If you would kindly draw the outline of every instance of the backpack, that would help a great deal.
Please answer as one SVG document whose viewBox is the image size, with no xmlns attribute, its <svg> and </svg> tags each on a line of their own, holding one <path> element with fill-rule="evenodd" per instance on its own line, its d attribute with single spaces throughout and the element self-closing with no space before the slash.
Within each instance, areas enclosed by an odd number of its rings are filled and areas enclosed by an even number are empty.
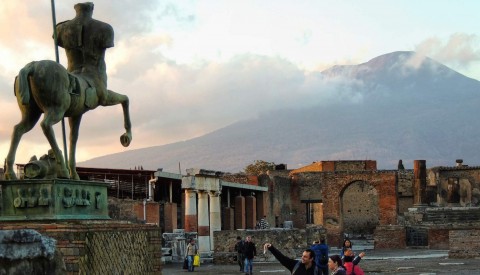
<svg viewBox="0 0 480 275">
<path fill-rule="evenodd" d="M 326 266 L 328 263 L 328 248 L 324 248 L 326 247 L 319 248 L 314 246 L 311 248 L 314 250 L 315 254 L 315 262 L 320 268 L 320 264 L 322 266 Z"/>
<path fill-rule="evenodd" d="M 322 254 L 320 260 L 320 264 L 325 265 L 329 264 L 328 263 L 328 256 L 326 254 Z"/>
</svg>

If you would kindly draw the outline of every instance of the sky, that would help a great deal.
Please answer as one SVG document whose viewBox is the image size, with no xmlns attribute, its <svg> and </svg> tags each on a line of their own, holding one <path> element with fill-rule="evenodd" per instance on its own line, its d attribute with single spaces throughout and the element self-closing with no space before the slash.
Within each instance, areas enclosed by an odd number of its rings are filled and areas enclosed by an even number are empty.
<svg viewBox="0 0 480 275">
<path fill-rule="evenodd" d="M 441 0 L 404 0 L 400 1 L 370 0 L 319 1 L 249 0 L 236 1 L 188 0 L 163 1 L 149 0 L 95 0 L 94 18 L 110 24 L 115 29 L 115 46 L 106 51 L 106 60 L 109 89 L 129 96 L 133 135 L 132 145 L 125 149 L 119 142 L 120 135 L 124 132 L 121 106 L 101 107 L 86 113 L 83 117 L 77 149 L 77 162 L 104 155 L 191 139 L 242 120 L 254 118 L 261 114 L 284 108 L 298 108 L 326 104 L 336 97 L 318 78 L 318 73 L 334 65 L 360 64 L 380 55 L 396 51 L 413 51 L 432 58 L 469 77 L 480 80 L 480 21 L 478 17 L 480 1 L 474 0 L 445 1 Z M 0 158 L 6 158 L 13 128 L 20 120 L 20 112 L 13 93 L 13 81 L 19 70 L 30 61 L 46 59 L 55 60 L 52 23 L 51 1 L 7 0 L 0 3 L 0 136 Z M 34 155 L 40 156 L 47 153 L 49 146 L 38 124 L 33 130 L 24 135 L 17 151 L 16 163 L 25 163 Z M 75 18 L 74 4 L 79 1 L 63 0 L 56 2 L 56 22 Z M 57 140 L 63 149 L 61 128 L 59 123 L 55 128 Z M 65 52 L 60 48 L 60 63 L 66 65 Z"/>
</svg>

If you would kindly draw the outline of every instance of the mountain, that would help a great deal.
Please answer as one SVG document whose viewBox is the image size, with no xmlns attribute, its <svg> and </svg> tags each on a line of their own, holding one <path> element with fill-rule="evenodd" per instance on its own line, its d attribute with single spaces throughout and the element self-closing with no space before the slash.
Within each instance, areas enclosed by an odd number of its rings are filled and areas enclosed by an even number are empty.
<svg viewBox="0 0 480 275">
<path fill-rule="evenodd" d="M 194 167 L 238 173 L 255 160 L 263 160 L 287 164 L 288 168 L 296 168 L 319 160 L 366 159 L 376 160 L 379 169 L 395 169 L 400 158 L 407 168 L 412 167 L 414 159 L 426 159 L 428 167 L 440 165 L 454 165 L 456 159 L 464 159 L 466 164 L 480 163 L 480 155 L 477 150 L 480 146 L 477 109 L 480 104 L 480 82 L 462 75 L 434 60 L 411 52 L 394 52 L 377 57 L 360 65 L 336 66 L 315 75 L 333 91 L 329 101 L 310 107 L 299 106 L 295 108 L 275 111 L 250 120 L 238 122 L 200 137 L 191 140 L 98 157 L 78 164 L 87 167 L 131 168 L 140 165 L 145 169 L 164 168 L 165 171 L 178 172 L 180 162 L 181 170 Z"/>
</svg>

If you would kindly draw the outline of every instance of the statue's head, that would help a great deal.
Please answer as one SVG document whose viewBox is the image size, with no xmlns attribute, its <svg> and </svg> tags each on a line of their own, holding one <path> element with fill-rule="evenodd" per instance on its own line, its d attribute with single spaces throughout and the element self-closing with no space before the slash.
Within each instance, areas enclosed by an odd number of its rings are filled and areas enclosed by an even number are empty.
<svg viewBox="0 0 480 275">
<path fill-rule="evenodd" d="M 91 15 L 93 13 L 94 5 L 92 2 L 86 2 L 84 3 L 78 3 L 74 5 L 74 9 L 76 10 L 77 15 L 81 14 L 83 15 L 87 14 Z"/>
</svg>

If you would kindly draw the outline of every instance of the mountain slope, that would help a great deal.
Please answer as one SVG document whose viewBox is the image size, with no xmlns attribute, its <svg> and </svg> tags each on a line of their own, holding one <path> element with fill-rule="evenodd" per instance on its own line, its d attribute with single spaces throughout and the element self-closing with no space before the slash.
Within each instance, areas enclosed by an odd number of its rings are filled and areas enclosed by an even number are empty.
<svg viewBox="0 0 480 275">
<path fill-rule="evenodd" d="M 356 159 L 376 159 L 379 168 L 394 169 L 399 159 L 403 160 L 406 167 L 411 167 L 414 159 L 427 159 L 427 166 L 442 165 L 453 165 L 456 158 L 463 158 L 467 164 L 480 162 L 478 151 L 480 143 L 476 137 L 480 135 L 477 122 L 477 109 L 479 105 L 480 82 L 466 77 L 429 58 L 418 56 L 413 52 L 395 52 L 377 57 L 363 64 L 344 66 L 335 66 L 322 72 L 320 76 L 327 86 L 334 82 L 336 100 L 313 107 L 282 110 L 263 115 L 256 119 L 239 122 L 192 140 L 109 155 L 82 162 L 79 166 L 95 167 L 128 168 L 141 165 L 146 169 L 163 168 L 168 171 L 178 172 L 180 162 L 181 170 L 194 167 L 234 172 L 241 171 L 247 165 L 258 159 L 288 164 L 288 168 L 295 168 L 319 160 Z"/>
</svg>

